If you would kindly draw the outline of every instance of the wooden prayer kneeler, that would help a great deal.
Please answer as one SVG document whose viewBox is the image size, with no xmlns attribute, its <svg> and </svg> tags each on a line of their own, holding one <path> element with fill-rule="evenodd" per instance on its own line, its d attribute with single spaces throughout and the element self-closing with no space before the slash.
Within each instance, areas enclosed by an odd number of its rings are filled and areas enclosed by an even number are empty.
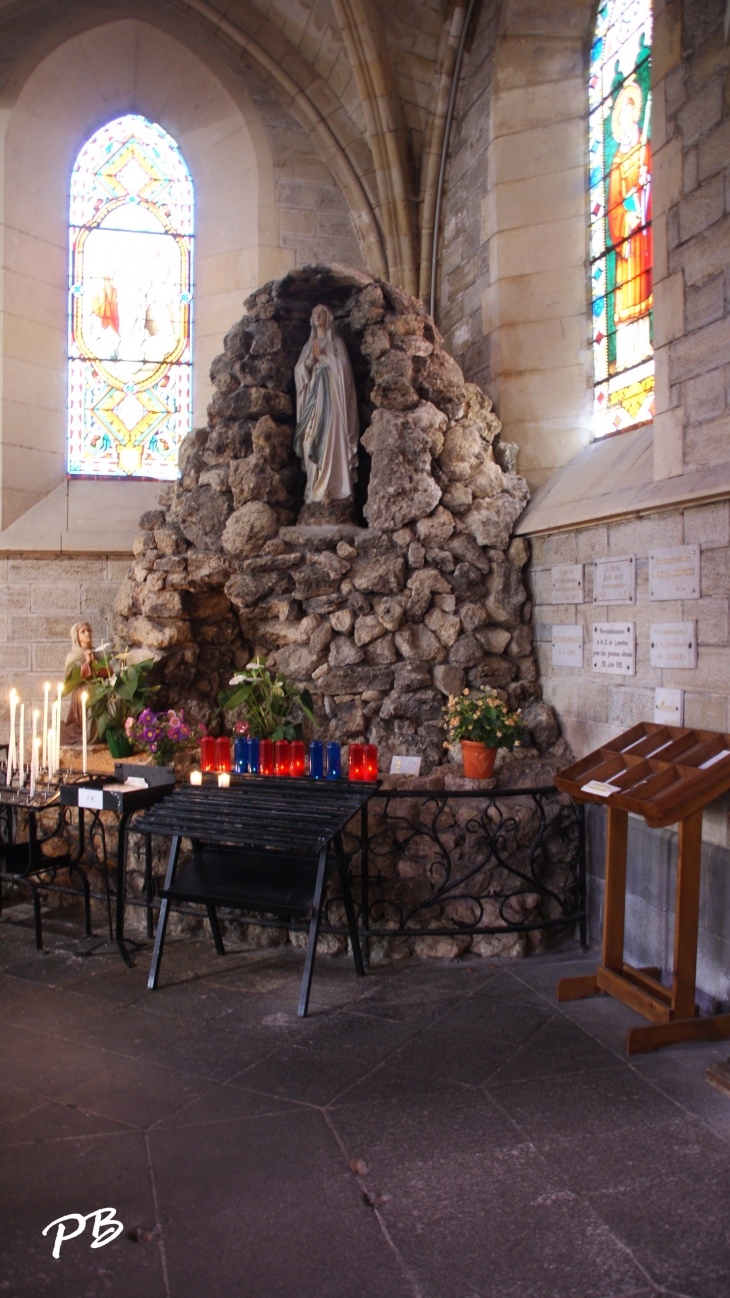
<svg viewBox="0 0 730 1298">
<path fill-rule="evenodd" d="M 610 994 L 649 1020 L 652 1026 L 629 1029 L 627 1036 L 628 1054 L 647 1052 L 662 1046 L 688 1040 L 720 1040 L 730 1038 L 730 1014 L 701 1017 L 695 1002 L 703 807 L 730 789 L 730 734 L 641 723 L 557 774 L 554 783 L 575 801 L 605 804 L 608 809 L 602 961 L 594 975 L 560 979 L 557 990 L 558 1001 L 578 1000 L 602 992 Z M 658 828 L 679 823 L 679 838 L 672 988 L 662 985 L 659 968 L 636 969 L 623 961 L 624 941 L 628 812 L 642 815 L 648 826 Z"/>
</svg>

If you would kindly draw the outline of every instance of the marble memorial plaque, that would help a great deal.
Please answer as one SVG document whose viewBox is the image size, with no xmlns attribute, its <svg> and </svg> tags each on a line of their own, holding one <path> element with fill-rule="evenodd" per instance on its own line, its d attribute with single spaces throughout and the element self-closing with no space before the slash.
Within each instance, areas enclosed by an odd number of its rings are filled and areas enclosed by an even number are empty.
<svg viewBox="0 0 730 1298">
<path fill-rule="evenodd" d="M 701 593 L 700 574 L 700 545 L 694 545 L 671 547 L 653 550 L 649 554 L 649 600 L 698 599 Z"/>
<path fill-rule="evenodd" d="M 694 621 L 679 623 L 652 624 L 650 628 L 650 667 L 692 669 L 697 667 L 697 646 L 696 625 Z"/>
<path fill-rule="evenodd" d="M 655 688 L 655 705 L 654 720 L 655 724 L 683 726 L 683 705 L 684 691 L 680 689 Z"/>
<path fill-rule="evenodd" d="M 559 666 L 583 667 L 583 624 L 578 624 L 552 625 L 552 665 Z"/>
<path fill-rule="evenodd" d="M 635 623 L 609 623 L 603 624 L 593 623 L 593 642 L 592 663 L 593 671 L 612 674 L 635 675 Z"/>
<path fill-rule="evenodd" d="M 636 604 L 636 561 L 634 555 L 594 561 L 594 581 L 593 604 Z"/>
<path fill-rule="evenodd" d="M 583 603 L 584 599 L 583 568 L 582 564 L 564 565 L 553 566 L 551 570 L 552 592 L 552 597 L 551 601 L 553 605 Z"/>
</svg>

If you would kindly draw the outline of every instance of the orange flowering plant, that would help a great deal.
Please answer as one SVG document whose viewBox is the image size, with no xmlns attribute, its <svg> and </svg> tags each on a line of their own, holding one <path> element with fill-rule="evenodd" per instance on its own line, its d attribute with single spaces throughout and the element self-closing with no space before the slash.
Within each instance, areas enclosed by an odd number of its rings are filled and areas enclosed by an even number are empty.
<svg viewBox="0 0 730 1298">
<path fill-rule="evenodd" d="M 450 696 L 444 710 L 447 732 L 447 737 L 444 746 L 450 748 L 454 742 L 465 740 L 485 744 L 487 748 L 504 748 L 510 751 L 518 746 L 523 727 L 520 711 L 511 712 L 493 691 L 487 690 L 470 691 L 467 687 L 460 695 Z"/>
</svg>

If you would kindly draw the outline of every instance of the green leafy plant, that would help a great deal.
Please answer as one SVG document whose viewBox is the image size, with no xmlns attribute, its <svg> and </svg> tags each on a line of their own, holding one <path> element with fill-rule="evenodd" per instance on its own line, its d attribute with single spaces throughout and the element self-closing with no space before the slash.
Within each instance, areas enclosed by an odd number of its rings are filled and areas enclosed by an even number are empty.
<svg viewBox="0 0 730 1298">
<path fill-rule="evenodd" d="M 311 722 L 315 722 L 311 693 L 307 690 L 300 691 L 281 672 L 273 676 L 266 667 L 264 657 L 255 657 L 241 673 L 237 673 L 231 680 L 232 690 L 219 693 L 219 707 L 215 715 L 226 709 L 232 711 L 240 707 L 244 710 L 250 735 L 260 739 L 303 739 L 302 725 L 291 718 L 297 705 Z"/>
<path fill-rule="evenodd" d="M 82 677 L 80 665 L 74 666 L 66 677 L 63 694 L 68 694 L 77 689 L 85 689 L 88 694 L 87 708 L 90 716 L 94 720 L 99 737 L 103 738 L 107 730 L 123 730 L 127 719 L 136 717 L 147 704 L 148 700 L 160 687 L 148 684 L 147 678 L 154 664 L 153 659 L 131 665 L 127 662 L 128 652 L 109 656 L 104 652 L 102 659 L 92 663 L 92 674 L 90 678 Z"/>
<path fill-rule="evenodd" d="M 518 746 L 523 727 L 520 711 L 511 712 L 495 693 L 487 690 L 479 690 L 472 692 L 467 688 L 460 695 L 450 696 L 444 710 L 447 729 L 447 739 L 444 746 L 450 749 L 453 743 L 464 740 L 483 743 L 489 748 L 504 748 L 510 751 Z"/>
</svg>

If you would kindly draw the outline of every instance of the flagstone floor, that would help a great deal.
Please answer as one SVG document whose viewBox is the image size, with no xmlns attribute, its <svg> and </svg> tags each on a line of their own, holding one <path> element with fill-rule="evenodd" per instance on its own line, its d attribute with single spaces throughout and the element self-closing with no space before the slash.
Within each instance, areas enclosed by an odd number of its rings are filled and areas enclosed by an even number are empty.
<svg viewBox="0 0 730 1298">
<path fill-rule="evenodd" d="M 728 1057 L 728 1045 L 687 1045 L 628 1060 L 623 1035 L 637 1017 L 606 998 L 558 1007 L 553 990 L 561 973 L 590 970 L 596 959 L 574 950 L 513 963 L 403 961 L 356 980 L 347 958 L 317 960 L 310 1018 L 301 1022 L 295 1012 L 303 957 L 295 952 L 235 952 L 218 959 L 208 941 L 169 940 L 158 992 L 146 992 L 149 951 L 138 951 L 132 971 L 107 947 L 86 958 L 75 926 L 51 925 L 44 953 L 34 951 L 31 931 L 6 911 L 0 935 L 0 1292 L 15 1298 L 400 1298 L 727 1298 L 730 1293 L 730 1101 L 705 1084 L 705 1065 Z M 111 1207 L 124 1230 L 94 1249 L 94 1211 Z M 90 1219 L 52 1255 L 57 1226 L 43 1236 L 46 1225 L 71 1213 Z M 84 1224 L 76 1217 L 64 1226 L 69 1235 Z"/>
</svg>

